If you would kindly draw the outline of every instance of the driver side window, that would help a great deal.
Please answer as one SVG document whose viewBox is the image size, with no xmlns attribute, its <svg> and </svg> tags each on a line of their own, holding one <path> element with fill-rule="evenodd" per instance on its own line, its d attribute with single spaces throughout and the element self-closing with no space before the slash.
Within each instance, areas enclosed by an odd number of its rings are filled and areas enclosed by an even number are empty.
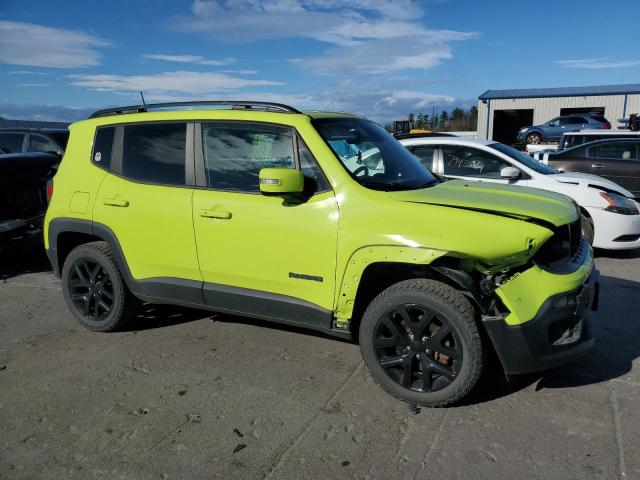
<svg viewBox="0 0 640 480">
<path fill-rule="evenodd" d="M 445 176 L 465 176 L 479 178 L 501 179 L 501 170 L 512 165 L 505 161 L 487 152 L 468 147 L 448 147 L 444 146 L 442 150 L 443 152 L 443 172 Z"/>
</svg>

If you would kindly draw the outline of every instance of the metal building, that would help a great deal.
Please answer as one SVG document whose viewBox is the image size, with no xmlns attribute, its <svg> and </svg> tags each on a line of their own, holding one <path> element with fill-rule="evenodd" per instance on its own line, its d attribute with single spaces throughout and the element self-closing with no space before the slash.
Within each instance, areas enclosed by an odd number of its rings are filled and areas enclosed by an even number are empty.
<svg viewBox="0 0 640 480">
<path fill-rule="evenodd" d="M 531 89 L 488 90 L 479 97 L 478 110 L 478 138 L 492 139 L 508 144 L 514 144 L 517 132 L 521 127 L 542 124 L 560 115 L 579 113 L 597 112 L 603 114 L 611 123 L 613 128 L 617 128 L 619 119 L 626 118 L 633 113 L 640 113 L 640 84 L 626 84 L 586 87 L 545 88 Z"/>
</svg>

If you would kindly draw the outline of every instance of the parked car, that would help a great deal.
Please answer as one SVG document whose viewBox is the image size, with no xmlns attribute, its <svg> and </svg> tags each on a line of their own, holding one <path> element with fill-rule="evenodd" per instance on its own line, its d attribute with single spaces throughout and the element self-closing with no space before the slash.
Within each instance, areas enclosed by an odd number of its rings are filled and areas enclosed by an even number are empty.
<svg viewBox="0 0 640 480">
<path fill-rule="evenodd" d="M 582 172 L 596 174 L 617 183 L 632 193 L 635 198 L 640 200 L 640 135 L 635 138 L 619 138 L 594 141 L 556 152 L 544 152 L 541 156 L 541 161 L 545 164 L 564 172 Z"/>
<path fill-rule="evenodd" d="M 69 135 L 68 129 L 39 129 L 17 128 L 2 128 L 0 131 L 0 154 L 10 154 L 26 152 L 46 152 L 61 155 L 64 153 Z"/>
<path fill-rule="evenodd" d="M 582 230 L 593 246 L 608 249 L 630 249 L 640 247 L 640 205 L 634 200 L 631 192 L 610 180 L 585 173 L 562 173 L 509 146 L 491 140 L 435 139 L 403 140 L 403 144 L 422 161 L 425 166 L 434 172 L 447 177 L 531 187 L 567 195 L 579 205 Z"/>
<path fill-rule="evenodd" d="M 604 130 L 589 129 L 573 132 L 568 132 L 563 134 L 558 144 L 553 145 L 549 144 L 531 145 L 527 146 L 526 152 L 531 155 L 537 160 L 542 160 L 545 153 L 550 152 L 559 152 L 566 149 L 599 140 L 625 138 L 640 139 L 640 132 L 627 130 Z"/>
<path fill-rule="evenodd" d="M 591 129 L 611 129 L 611 124 L 602 114 L 575 114 L 557 117 L 544 124 L 536 126 L 524 127 L 520 129 L 517 135 L 517 143 L 538 144 L 545 142 L 558 142 L 564 133 L 588 128 Z"/>
<path fill-rule="evenodd" d="M 640 139 L 640 132 L 628 130 L 582 130 L 574 132 L 568 132 L 563 135 L 559 142 L 558 148 L 554 150 L 559 151 L 591 142 L 599 140 L 605 140 L 623 138 L 631 138 Z"/>
<path fill-rule="evenodd" d="M 51 180 L 60 161 L 60 156 L 54 154 L 40 153 L 22 153 L 14 154 L 0 155 L 0 252 L 25 243 L 33 241 L 40 242 L 42 238 L 42 225 L 51 192 Z"/>
<path fill-rule="evenodd" d="M 548 368 L 576 358 L 592 347 L 595 340 L 588 311 L 597 304 L 597 275 L 590 246 L 581 234 L 579 210 L 567 197 L 555 193 L 501 185 L 480 185 L 470 189 L 468 181 L 440 181 L 380 126 L 357 115 L 299 111 L 286 105 L 248 102 L 180 102 L 103 110 L 73 126 L 68 148 L 57 175 L 45 226 L 45 244 L 54 272 L 61 277 L 64 298 L 74 316 L 89 329 L 108 332 L 122 327 L 134 317 L 137 301 L 177 304 L 311 328 L 333 335 L 357 339 L 366 365 L 376 381 L 389 393 L 405 401 L 428 406 L 446 406 L 464 397 L 479 380 L 488 350 L 494 348 L 506 372 L 513 374 Z M 372 162 L 357 161 L 363 151 Z M 231 108 L 197 108 L 212 105 Z"/>
</svg>

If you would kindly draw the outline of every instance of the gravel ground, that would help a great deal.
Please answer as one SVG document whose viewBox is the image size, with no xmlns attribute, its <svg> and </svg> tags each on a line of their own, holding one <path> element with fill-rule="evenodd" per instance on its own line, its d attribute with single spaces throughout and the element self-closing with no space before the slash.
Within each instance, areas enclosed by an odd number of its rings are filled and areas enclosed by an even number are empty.
<svg viewBox="0 0 640 480">
<path fill-rule="evenodd" d="M 132 331 L 110 334 L 90 333 L 75 322 L 64 304 L 59 283 L 40 254 L 21 254 L 0 264 L 0 479 L 134 479 L 231 478 L 257 479 L 340 478 L 377 479 L 455 478 L 640 479 L 640 360 L 640 251 L 621 254 L 599 254 L 596 262 L 603 275 L 596 350 L 576 363 L 541 374 L 515 377 L 507 381 L 495 367 L 483 378 L 482 385 L 461 407 L 414 410 L 386 395 L 368 376 L 356 345 L 310 333 L 248 320 L 177 308 L 149 307 Z"/>
</svg>

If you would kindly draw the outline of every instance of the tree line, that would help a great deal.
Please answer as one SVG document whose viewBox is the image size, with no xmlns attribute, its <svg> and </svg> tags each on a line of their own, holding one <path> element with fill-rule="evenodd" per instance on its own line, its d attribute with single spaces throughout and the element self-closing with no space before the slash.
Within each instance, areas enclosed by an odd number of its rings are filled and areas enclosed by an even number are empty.
<svg viewBox="0 0 640 480">
<path fill-rule="evenodd" d="M 423 113 L 414 114 L 409 112 L 408 119 L 412 124 L 414 128 L 435 131 L 477 131 L 478 110 L 476 106 L 472 106 L 468 111 L 458 107 L 454 108 L 450 112 L 443 110 L 439 113 L 434 109 L 431 115 Z M 386 129 L 393 130 L 390 124 Z"/>
</svg>

